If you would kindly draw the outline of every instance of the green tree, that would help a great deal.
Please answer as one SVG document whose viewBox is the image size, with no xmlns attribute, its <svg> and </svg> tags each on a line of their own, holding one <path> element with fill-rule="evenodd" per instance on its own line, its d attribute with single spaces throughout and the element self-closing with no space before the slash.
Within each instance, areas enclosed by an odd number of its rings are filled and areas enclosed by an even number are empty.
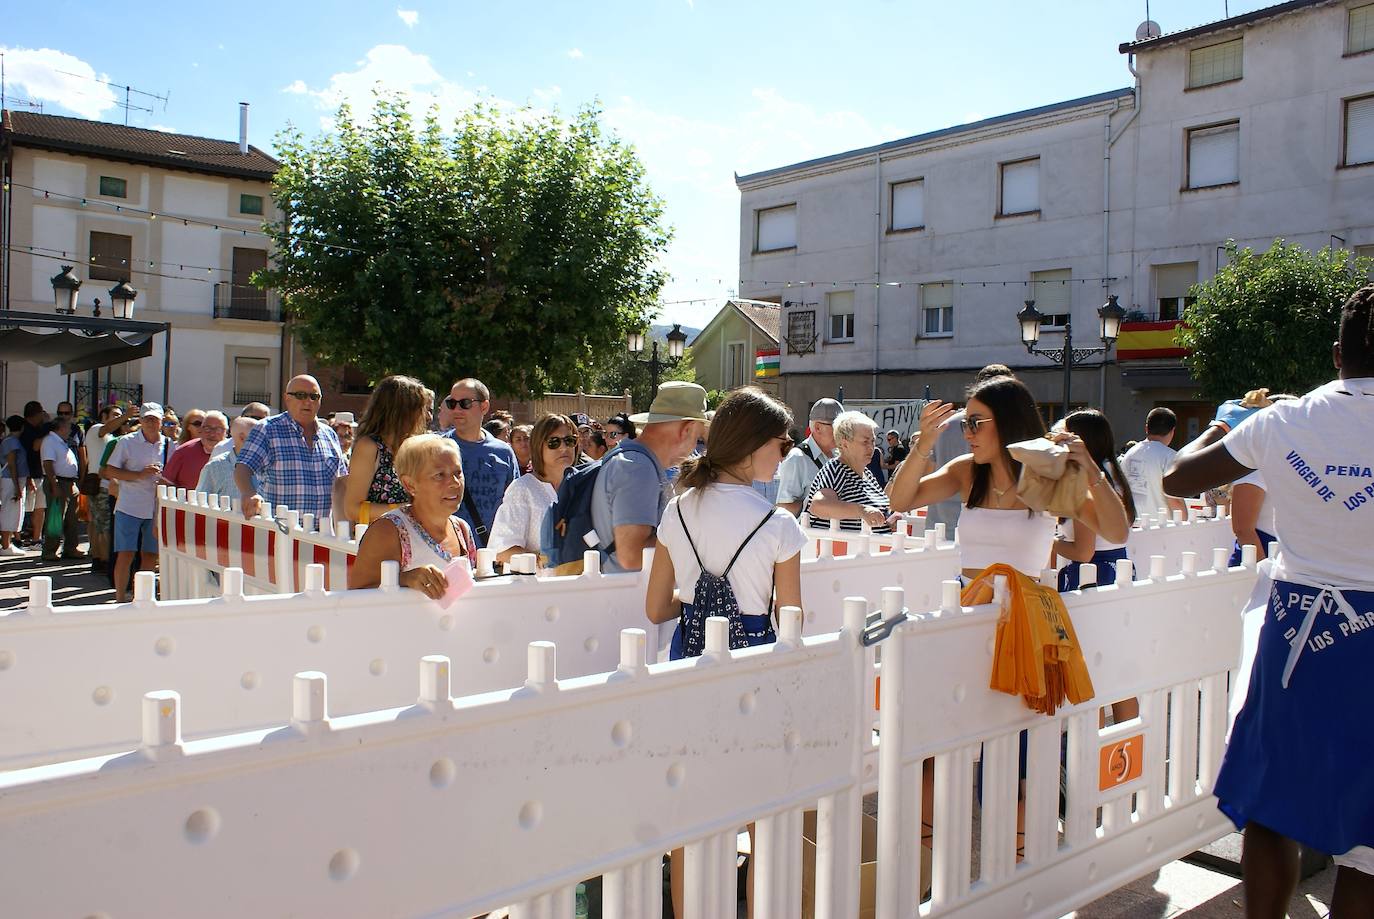
<svg viewBox="0 0 1374 919">
<path fill-rule="evenodd" d="M 1243 395 L 1246 391 L 1267 385 L 1274 392 L 1302 393 L 1332 378 L 1331 345 L 1337 337 L 1340 307 L 1351 293 L 1368 281 L 1374 260 L 1354 257 L 1348 250 L 1325 248 L 1315 253 L 1277 238 L 1266 252 L 1238 249 L 1233 240 L 1226 243 L 1227 264 L 1209 281 L 1191 289 L 1197 300 L 1186 308 L 1179 342 L 1192 351 L 1184 360 L 1206 398 L 1217 402 Z"/>
<path fill-rule="evenodd" d="M 270 229 L 276 245 L 274 265 L 259 281 L 280 290 L 304 347 L 327 363 L 354 365 L 372 377 L 405 372 L 444 389 L 456 375 L 476 375 L 500 394 L 523 395 L 584 385 L 609 349 L 622 348 L 626 329 L 645 325 L 665 278 L 656 266 L 670 236 L 661 224 L 662 203 L 651 193 L 634 150 L 602 131 L 596 109 L 583 109 L 572 120 L 478 107 L 459 118 L 446 136 L 432 109 L 418 130 L 402 100 L 378 93 L 372 120 L 360 122 L 346 105 L 339 110 L 334 131 L 308 141 L 294 128 L 280 136 L 281 163 L 273 191 L 286 219 Z"/>
</svg>

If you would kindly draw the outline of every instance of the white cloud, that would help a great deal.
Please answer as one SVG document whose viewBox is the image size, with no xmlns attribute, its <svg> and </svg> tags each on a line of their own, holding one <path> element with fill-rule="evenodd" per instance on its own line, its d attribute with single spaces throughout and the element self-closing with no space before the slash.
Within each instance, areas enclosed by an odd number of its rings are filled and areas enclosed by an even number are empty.
<svg viewBox="0 0 1374 919">
<path fill-rule="evenodd" d="M 414 28 L 418 21 L 420 13 L 416 10 L 408 10 L 397 8 L 396 12 L 398 16 L 408 28 Z"/>
<path fill-rule="evenodd" d="M 117 99 L 111 87 L 94 81 L 107 78 L 106 74 L 98 74 L 90 64 L 68 53 L 52 49 L 0 48 L 5 54 L 6 75 L 12 94 L 34 101 L 53 104 L 85 118 L 96 119 L 116 106 Z"/>
<path fill-rule="evenodd" d="M 314 89 L 299 81 L 286 88 L 288 92 L 299 92 L 314 99 L 318 107 L 328 112 L 320 121 L 326 129 L 332 124 L 332 114 L 345 101 L 360 115 L 372 109 L 374 89 L 396 93 L 407 100 L 418 116 L 433 106 L 438 106 L 440 120 L 448 123 L 483 97 L 481 92 L 443 78 L 427 55 L 412 51 L 403 45 L 384 44 L 372 47 L 352 70 L 334 73 L 325 87 Z"/>
<path fill-rule="evenodd" d="M 578 48 L 573 48 L 566 52 L 567 57 L 574 60 L 579 60 L 584 58 L 584 53 Z"/>
<path fill-rule="evenodd" d="M 177 134 L 181 133 L 176 127 L 166 125 L 159 123 L 155 123 L 148 126 L 149 130 Z"/>
<path fill-rule="evenodd" d="M 302 80 L 298 79 L 281 89 L 281 93 L 294 94 L 307 94 L 309 91 L 308 85 Z"/>
</svg>

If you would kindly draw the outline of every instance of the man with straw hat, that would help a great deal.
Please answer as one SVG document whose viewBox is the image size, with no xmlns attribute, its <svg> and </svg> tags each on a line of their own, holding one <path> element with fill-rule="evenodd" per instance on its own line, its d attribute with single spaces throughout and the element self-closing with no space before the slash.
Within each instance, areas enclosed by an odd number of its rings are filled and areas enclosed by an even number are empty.
<svg viewBox="0 0 1374 919">
<path fill-rule="evenodd" d="M 632 416 L 630 420 L 642 429 L 636 440 L 625 440 L 604 459 L 592 492 L 591 505 L 593 526 L 598 536 L 604 572 L 636 571 L 641 569 L 643 549 L 656 545 L 656 531 L 664 508 L 673 494 L 667 470 L 689 456 L 706 428 L 706 390 L 698 384 L 671 380 L 660 386 L 648 412 Z"/>
</svg>

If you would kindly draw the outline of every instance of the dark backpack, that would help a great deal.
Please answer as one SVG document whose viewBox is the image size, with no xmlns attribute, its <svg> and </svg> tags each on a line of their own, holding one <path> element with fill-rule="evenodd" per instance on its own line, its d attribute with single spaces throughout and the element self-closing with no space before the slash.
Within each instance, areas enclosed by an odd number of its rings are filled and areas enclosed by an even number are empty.
<svg viewBox="0 0 1374 919">
<path fill-rule="evenodd" d="M 580 467 L 571 467 L 558 487 L 555 501 L 546 512 L 541 529 L 541 552 L 547 559 L 547 565 L 555 570 L 556 575 L 582 574 L 584 553 L 589 549 L 595 548 L 608 554 L 614 551 L 614 539 L 608 544 L 588 544 L 585 537 L 594 530 L 592 518 L 592 497 L 595 484 L 604 462 L 619 452 L 618 447 L 605 454 L 601 459 Z"/>
<path fill-rule="evenodd" d="M 729 648 L 733 650 L 773 641 L 777 638 L 771 622 L 772 602 L 768 611 L 769 620 L 765 634 L 752 637 L 745 632 L 742 614 L 728 576 L 739 556 L 752 539 L 773 516 L 774 508 L 770 509 L 742 542 L 721 574 L 717 576 L 706 571 L 683 517 L 680 498 L 676 509 L 684 532 L 700 569 L 694 590 L 690 615 L 685 604 L 681 616 L 681 645 L 683 658 L 698 657 L 704 652 L 705 626 L 706 619 L 715 615 L 729 619 Z"/>
</svg>

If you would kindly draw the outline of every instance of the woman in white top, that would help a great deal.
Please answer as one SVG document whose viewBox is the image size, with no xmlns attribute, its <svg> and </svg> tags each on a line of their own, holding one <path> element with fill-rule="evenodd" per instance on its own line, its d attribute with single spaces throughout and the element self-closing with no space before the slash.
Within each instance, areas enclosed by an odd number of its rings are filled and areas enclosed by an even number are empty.
<svg viewBox="0 0 1374 919">
<path fill-rule="evenodd" d="M 952 460 L 936 472 L 926 474 L 940 427 L 955 409 L 951 403 L 931 402 L 922 411 L 918 442 L 890 487 L 892 509 L 904 512 L 960 494 L 964 505 L 957 531 L 963 576 L 971 578 L 991 564 L 1005 563 L 1034 578 L 1050 563 L 1056 521 L 1047 514 L 1031 512 L 1015 491 L 1021 468 L 1006 449 L 1009 444 L 1045 436 L 1070 448 L 1069 460 L 1087 470 L 1092 479 L 1077 519 L 1111 542 L 1125 542 L 1130 526 L 1121 500 L 1089 454 L 1081 438 L 1071 433 L 1048 434 L 1030 391 L 1016 378 L 1002 375 L 977 384 L 969 392 L 962 426 L 971 452 Z"/>
<path fill-rule="evenodd" d="M 1271 544 L 1277 537 L 1274 521 L 1274 510 L 1267 497 L 1267 488 L 1263 474 L 1257 470 L 1237 480 L 1231 485 L 1231 503 L 1230 514 L 1231 526 L 1235 540 L 1229 566 L 1234 567 L 1242 564 L 1242 550 L 1245 545 L 1255 545 L 1259 559 L 1267 558 Z M 1282 394 L 1267 397 L 1267 390 L 1258 390 L 1266 394 L 1261 407 L 1296 398 L 1292 395 Z"/>
<path fill-rule="evenodd" d="M 493 521 L 488 547 L 496 551 L 496 561 L 505 563 L 518 554 L 539 553 L 540 531 L 547 510 L 555 502 L 557 489 L 567 471 L 578 459 L 578 433 L 569 416 L 558 414 L 545 414 L 538 419 L 529 436 L 532 471 L 516 478 L 507 488 Z"/>
<path fill-rule="evenodd" d="M 452 439 L 431 433 L 410 437 L 403 442 L 394 459 L 394 467 L 412 501 L 382 515 L 367 528 L 348 576 L 348 589 L 372 588 L 380 585 L 382 561 L 393 560 L 401 564 L 400 586 L 421 590 L 433 600 L 443 596 L 448 586 L 444 570 L 455 556 L 475 558 L 476 546 L 469 526 L 456 514 L 463 497 L 464 481 L 458 446 Z"/>
</svg>

